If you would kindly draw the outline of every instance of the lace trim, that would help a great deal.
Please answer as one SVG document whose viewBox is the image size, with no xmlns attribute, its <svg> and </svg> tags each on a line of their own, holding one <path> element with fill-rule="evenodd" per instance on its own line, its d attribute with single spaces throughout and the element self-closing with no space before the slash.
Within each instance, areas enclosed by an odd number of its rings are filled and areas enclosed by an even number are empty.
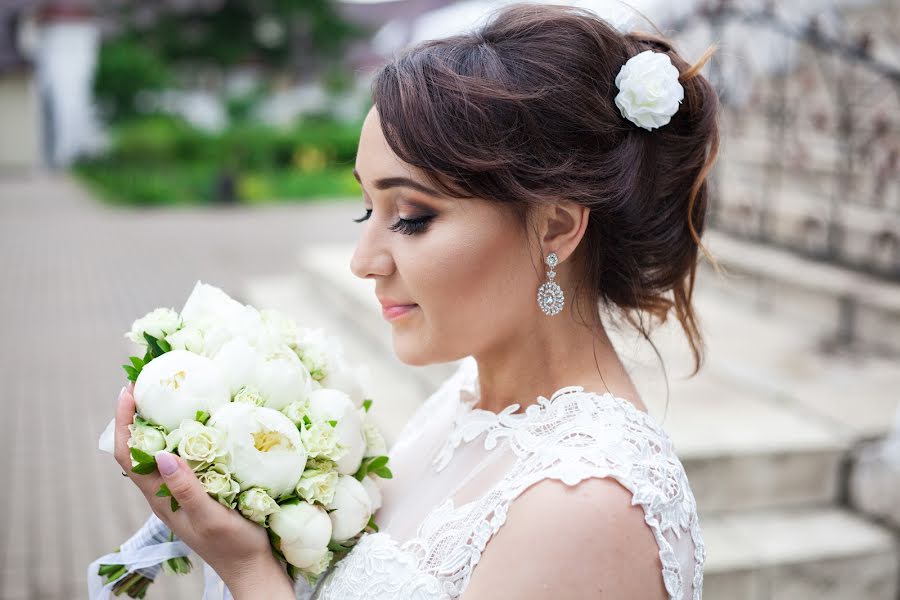
<svg viewBox="0 0 900 600">
<path fill-rule="evenodd" d="M 503 439 L 520 459 L 507 476 L 482 498 L 455 508 L 451 499 L 433 511 L 420 526 L 416 537 L 402 546 L 418 556 L 424 567 L 445 582 L 445 590 L 453 597 L 460 595 L 467 585 L 473 570 L 489 540 L 505 522 L 509 506 L 525 489 L 545 478 L 557 479 L 571 486 L 591 477 L 613 477 L 632 493 L 632 505 L 640 504 L 658 545 L 664 583 L 671 600 L 682 600 L 684 583 L 676 553 L 663 533 L 671 531 L 677 540 L 688 530 L 694 546 L 693 600 L 701 600 L 705 552 L 696 511 L 696 504 L 681 463 L 675 455 L 671 441 L 650 415 L 636 408 L 631 402 L 608 393 L 602 395 L 584 391 L 582 386 L 567 386 L 554 393 L 550 399 L 541 397 L 521 414 L 512 414 L 520 407 L 513 405 L 498 414 L 474 408 L 460 416 L 446 444 L 435 458 L 436 468 L 441 469 L 451 462 L 455 449 L 485 433 L 484 448 L 491 451 Z M 462 530 L 471 532 L 465 542 L 452 534 Z"/>
</svg>

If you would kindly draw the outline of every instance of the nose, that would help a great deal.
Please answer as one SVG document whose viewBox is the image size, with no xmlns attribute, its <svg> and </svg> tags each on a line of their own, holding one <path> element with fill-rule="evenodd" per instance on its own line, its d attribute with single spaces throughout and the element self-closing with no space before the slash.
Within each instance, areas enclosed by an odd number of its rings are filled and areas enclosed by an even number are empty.
<svg viewBox="0 0 900 600">
<path fill-rule="evenodd" d="M 390 275 L 394 268 L 392 257 L 384 239 L 377 235 L 376 229 L 371 222 L 363 226 L 363 232 L 358 241 L 350 262 L 350 269 L 355 276 L 364 279 Z"/>
</svg>

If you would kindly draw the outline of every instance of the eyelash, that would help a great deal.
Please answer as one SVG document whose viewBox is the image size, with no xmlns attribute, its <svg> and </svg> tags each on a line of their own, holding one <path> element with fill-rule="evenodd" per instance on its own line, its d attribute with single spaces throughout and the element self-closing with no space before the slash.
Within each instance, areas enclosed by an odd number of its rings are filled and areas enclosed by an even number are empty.
<svg viewBox="0 0 900 600">
<path fill-rule="evenodd" d="M 400 232 L 409 235 L 420 233 L 426 229 L 428 223 L 434 216 L 426 216 L 414 219 L 404 219 L 400 218 L 396 223 L 389 228 L 391 231 Z M 372 209 L 366 209 L 366 215 L 353 221 L 359 223 L 368 220 L 372 213 Z"/>
</svg>

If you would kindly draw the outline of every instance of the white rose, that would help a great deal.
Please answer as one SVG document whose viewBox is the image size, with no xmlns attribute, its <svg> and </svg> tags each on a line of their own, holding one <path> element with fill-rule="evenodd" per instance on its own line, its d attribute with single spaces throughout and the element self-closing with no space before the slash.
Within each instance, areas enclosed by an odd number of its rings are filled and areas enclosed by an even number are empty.
<svg viewBox="0 0 900 600">
<path fill-rule="evenodd" d="M 383 456 L 387 455 L 387 448 L 385 439 L 375 424 L 368 419 L 364 419 L 363 432 L 366 446 L 364 454 L 364 457 L 368 457 Z"/>
<path fill-rule="evenodd" d="M 668 123 L 677 111 L 684 96 L 684 89 L 678 80 L 679 72 L 665 53 L 646 50 L 628 60 L 621 68 L 615 79 L 615 83 L 619 90 L 614 102 L 625 118 L 648 130 L 660 127 Z"/>
<path fill-rule="evenodd" d="M 146 346 L 148 344 L 142 334 L 146 333 L 157 339 L 165 339 L 167 335 L 173 333 L 178 330 L 181 325 L 181 319 L 177 312 L 170 308 L 157 308 L 147 314 L 143 317 L 134 321 L 130 332 L 126 333 L 125 337 L 140 345 Z"/>
<path fill-rule="evenodd" d="M 222 459 L 227 454 L 226 436 L 222 431 L 206 426 L 195 420 L 183 420 L 178 428 L 166 435 L 166 449 L 170 451 L 177 448 L 179 454 L 195 472 Z"/>
<path fill-rule="evenodd" d="M 332 502 L 326 505 L 332 524 L 332 539 L 337 542 L 344 542 L 354 537 L 366 527 L 373 513 L 371 501 L 368 493 L 361 483 L 351 476 L 343 475 L 339 477 Z"/>
<path fill-rule="evenodd" d="M 275 500 L 264 490 L 260 488 L 252 488 L 241 493 L 238 497 L 237 507 L 243 515 L 249 519 L 265 527 L 269 515 L 273 514 L 280 509 Z"/>
<path fill-rule="evenodd" d="M 300 569 L 300 572 L 310 585 L 314 587 L 319 576 L 323 574 L 328 569 L 332 562 L 334 554 L 331 550 L 326 550 L 321 555 L 318 560 L 314 561 L 309 567 Z"/>
<path fill-rule="evenodd" d="M 222 465 L 214 465 L 196 476 L 205 490 L 222 504 L 230 508 L 234 508 L 235 504 L 235 498 L 240 490 L 239 484 L 233 480 L 227 469 Z"/>
<path fill-rule="evenodd" d="M 300 401 L 295 401 L 282 409 L 282 412 L 296 424 L 299 426 L 304 422 L 304 416 L 309 417 L 309 399 L 308 397 Z"/>
<path fill-rule="evenodd" d="M 128 426 L 131 435 L 126 444 L 131 448 L 136 448 L 148 454 L 153 455 L 158 451 L 166 448 L 166 439 L 165 434 L 155 427 L 138 422 L 134 422 Z M 133 461 L 133 466 L 136 466 L 136 461 Z"/>
<path fill-rule="evenodd" d="M 327 505 L 332 502 L 340 474 L 333 470 L 328 470 L 324 471 L 316 469 L 307 469 L 304 473 L 296 487 L 297 492 L 300 497 L 310 502 L 314 502 Z"/>
<path fill-rule="evenodd" d="M 308 568 L 321 560 L 321 556 L 326 550 L 332 534 L 332 523 L 324 509 L 301 500 L 299 503 L 282 505 L 279 510 L 269 517 L 269 527 L 280 539 L 279 548 L 289 563 L 299 568 Z"/>
<path fill-rule="evenodd" d="M 217 410 L 209 421 L 207 426 L 223 431 L 227 437 L 228 453 L 224 462 L 244 490 L 254 487 L 266 489 L 273 498 L 277 499 L 293 491 L 305 468 L 307 457 L 296 425 L 280 412 L 266 407 L 259 407 L 245 403 L 230 403 Z"/>
<path fill-rule="evenodd" d="M 204 348 L 204 339 L 202 330 L 192 326 L 188 326 L 180 329 L 166 336 L 166 340 L 170 345 L 173 350 L 186 350 L 198 354 L 203 354 Z"/>
<path fill-rule="evenodd" d="M 312 391 L 309 396 L 310 408 L 310 417 L 313 422 L 319 422 L 338 421 L 335 430 L 338 444 L 346 449 L 346 453 L 337 461 L 337 470 L 342 474 L 350 475 L 357 471 L 361 463 L 366 446 L 365 440 L 362 430 L 362 420 L 353 403 L 347 394 L 335 389 L 322 388 Z"/>
<path fill-rule="evenodd" d="M 317 422 L 313 422 L 311 425 L 301 430 L 301 439 L 309 457 L 314 458 L 325 458 L 337 462 L 346 454 L 347 448 L 340 444 L 338 438 L 336 428 L 329 423 Z"/>
<path fill-rule="evenodd" d="M 144 366 L 135 383 L 134 394 L 137 411 L 144 419 L 161 426 L 168 432 L 178 427 L 183 420 L 193 420 L 198 410 L 211 414 L 214 410 L 230 402 L 231 395 L 221 371 L 210 359 L 182 350 L 173 350 L 151 361 Z"/>
<path fill-rule="evenodd" d="M 375 476 L 370 475 L 366 475 L 361 482 L 369 497 L 372 511 L 374 513 L 380 509 L 382 505 L 382 497 L 379 483 Z"/>
<path fill-rule="evenodd" d="M 254 388 L 250 386 L 243 386 L 235 395 L 233 401 L 247 403 L 257 406 L 265 406 L 265 398 Z"/>
</svg>

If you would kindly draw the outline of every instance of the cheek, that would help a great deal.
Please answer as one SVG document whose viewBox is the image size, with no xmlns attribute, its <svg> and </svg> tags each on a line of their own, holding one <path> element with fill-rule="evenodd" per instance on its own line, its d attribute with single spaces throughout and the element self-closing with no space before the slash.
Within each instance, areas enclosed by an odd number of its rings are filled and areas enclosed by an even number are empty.
<svg viewBox="0 0 900 600">
<path fill-rule="evenodd" d="M 521 324 L 531 303 L 535 303 L 538 283 L 522 239 L 511 232 L 496 233 L 501 228 L 488 226 L 475 229 L 471 228 L 433 240 L 426 257 L 419 254 L 416 264 L 425 266 L 415 286 L 420 304 L 423 308 L 431 343 L 438 344 L 452 354 L 456 352 L 471 353 L 473 345 L 502 333 L 504 328 Z"/>
</svg>

